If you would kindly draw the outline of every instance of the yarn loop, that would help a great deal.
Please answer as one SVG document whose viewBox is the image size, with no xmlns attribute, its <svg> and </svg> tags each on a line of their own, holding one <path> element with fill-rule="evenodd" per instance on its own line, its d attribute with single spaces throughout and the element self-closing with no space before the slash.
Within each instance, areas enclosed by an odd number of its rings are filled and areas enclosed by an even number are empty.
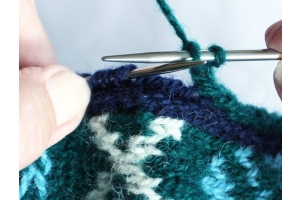
<svg viewBox="0 0 300 200">
<path fill-rule="evenodd" d="M 201 56 L 201 51 L 200 51 L 201 49 L 199 44 L 195 41 L 187 41 L 187 42 L 183 44 L 182 50 L 187 51 L 189 52 L 193 59 L 194 60 L 199 60 Z"/>
<path fill-rule="evenodd" d="M 199 44 L 195 41 L 190 41 L 186 35 L 186 34 L 183 28 L 178 21 L 174 15 L 172 10 L 168 5 L 165 0 L 157 0 L 157 2 L 166 18 L 171 25 L 175 31 L 176 35 L 181 39 L 182 43 L 182 50 L 187 51 L 188 51 L 193 59 L 194 60 L 199 60 L 201 57 L 201 49 Z M 226 61 L 226 54 L 225 50 L 221 47 L 217 45 L 212 45 L 207 49 L 213 53 L 215 58 L 214 61 L 207 62 L 206 66 L 208 67 L 212 67 L 213 66 L 218 68 L 219 67 Z"/>
<path fill-rule="evenodd" d="M 209 47 L 208 50 L 214 53 L 215 58 L 214 61 L 211 61 L 206 64 L 209 66 L 214 66 L 218 68 L 219 67 L 226 61 L 226 51 L 221 47 L 217 45 L 213 45 Z"/>
<path fill-rule="evenodd" d="M 88 80 L 91 91 L 91 99 L 83 120 L 73 133 L 51 147 L 36 161 L 20 172 L 19 195 L 23 200 L 42 199 L 83 199 L 90 200 L 121 199 L 128 200 L 148 199 L 152 200 L 171 199 L 281 199 L 282 187 L 282 132 L 281 117 L 275 113 L 271 114 L 264 109 L 240 103 L 234 94 L 216 80 L 214 70 L 226 61 L 226 53 L 223 48 L 217 45 L 212 45 L 207 49 L 212 52 L 215 58 L 204 66 L 191 68 L 190 71 L 194 85 L 186 86 L 182 81 L 157 75 L 126 79 L 127 74 L 138 67 L 131 64 L 112 69 L 100 70 L 92 74 L 80 74 Z M 201 50 L 197 41 L 189 40 L 165 0 L 156 0 L 178 37 L 182 40 L 182 50 L 188 51 L 194 60 L 201 59 Z"/>
</svg>

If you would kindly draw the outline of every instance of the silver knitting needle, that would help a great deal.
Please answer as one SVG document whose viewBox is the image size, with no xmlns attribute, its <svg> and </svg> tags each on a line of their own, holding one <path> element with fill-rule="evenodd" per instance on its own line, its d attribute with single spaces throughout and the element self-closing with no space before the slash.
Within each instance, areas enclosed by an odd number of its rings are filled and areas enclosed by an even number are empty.
<svg viewBox="0 0 300 200">
<path fill-rule="evenodd" d="M 175 60 L 183 60 L 190 61 L 193 59 L 188 52 L 184 51 L 168 51 L 166 52 L 152 52 L 132 54 L 106 56 L 102 57 L 102 61 L 117 62 L 121 62 L 142 63 L 167 63 L 171 62 Z M 282 54 L 276 50 L 268 49 L 262 49 L 258 50 L 230 50 L 226 51 L 226 61 L 252 61 L 273 60 L 282 60 Z M 201 50 L 201 57 L 200 61 L 209 61 L 214 60 L 214 53 L 207 50 Z"/>
<path fill-rule="evenodd" d="M 213 53 L 207 50 L 203 50 L 201 53 L 201 59 L 197 61 L 192 61 L 192 58 L 188 52 L 184 51 L 155 52 L 151 52 L 143 53 L 120 55 L 106 56 L 102 57 L 102 61 L 119 62 L 144 63 L 169 63 L 164 65 L 153 67 L 149 67 L 136 69 L 130 72 L 127 76 L 127 78 L 133 78 L 141 76 L 146 76 L 150 75 L 168 73 L 181 70 L 190 68 L 194 66 L 201 65 L 205 64 L 207 61 L 211 61 L 215 59 Z M 250 61 L 273 60 L 282 60 L 282 55 L 281 53 L 271 49 L 262 49 L 260 50 L 230 50 L 226 51 L 226 61 Z"/>
<path fill-rule="evenodd" d="M 182 60 L 180 61 L 172 62 L 164 65 L 153 67 L 139 68 L 132 71 L 125 77 L 128 78 L 134 78 L 142 76 L 147 76 L 151 75 L 168 73 L 186 69 L 196 66 L 206 64 L 206 61 L 188 61 Z"/>
</svg>

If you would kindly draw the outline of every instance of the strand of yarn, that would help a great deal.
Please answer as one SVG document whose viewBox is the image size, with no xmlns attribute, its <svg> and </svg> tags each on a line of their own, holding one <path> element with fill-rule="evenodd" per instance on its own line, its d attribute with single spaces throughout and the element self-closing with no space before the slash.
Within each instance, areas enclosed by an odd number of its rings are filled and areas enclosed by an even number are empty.
<svg viewBox="0 0 300 200">
<path fill-rule="evenodd" d="M 182 50 L 188 51 L 194 60 L 199 60 L 201 57 L 201 49 L 199 44 L 195 41 L 190 41 L 186 35 L 186 34 L 182 26 L 178 21 L 173 13 L 172 9 L 168 5 L 165 0 L 157 0 L 158 5 L 168 21 L 171 25 L 175 31 L 176 35 L 181 39 L 182 43 Z M 226 60 L 226 54 L 225 50 L 221 47 L 217 45 L 213 45 L 208 48 L 209 51 L 213 52 L 215 57 L 214 61 L 209 61 L 206 66 L 209 67 L 214 66 L 216 67 L 220 67 Z"/>
<path fill-rule="evenodd" d="M 197 89 L 192 86 L 188 88 L 178 80 L 164 78 L 157 76 L 141 77 L 129 80 L 124 78 L 128 71 L 136 68 L 132 64 L 121 68 L 98 71 L 90 77 L 91 88 L 93 88 L 90 106 L 87 112 L 88 116 L 96 116 L 98 123 L 92 123 L 93 130 L 98 130 L 96 143 L 102 155 L 108 152 L 109 156 L 103 159 L 113 162 L 102 166 L 99 173 L 98 188 L 89 194 L 90 200 L 100 196 L 107 199 L 147 199 L 138 195 L 144 195 L 157 199 L 158 195 L 165 199 L 231 199 L 260 199 L 258 197 L 263 196 L 271 200 L 274 196 L 280 198 L 280 191 L 277 184 L 280 176 L 276 171 L 270 173 L 270 166 L 263 167 L 264 159 L 263 155 L 271 153 L 276 156 L 281 149 L 279 138 L 265 138 L 253 129 L 228 120 L 226 113 L 213 107 L 209 102 L 214 101 L 199 97 Z M 171 137 L 165 138 L 157 143 L 158 134 L 170 129 L 167 127 L 172 127 L 171 133 L 176 135 L 177 140 Z M 172 119 L 179 119 L 189 122 L 178 129 L 180 133 L 172 129 L 177 127 L 169 124 Z M 140 167 L 144 167 L 140 181 L 136 176 L 140 171 Z M 139 155 L 150 155 L 144 160 L 139 160 Z M 146 127 L 156 127 L 150 130 Z M 156 152 L 155 156 L 148 154 Z M 102 184 L 109 182 L 109 186 Z M 160 181 L 158 186 L 156 181 Z"/>
<path fill-rule="evenodd" d="M 281 153 L 282 149 L 281 126 L 281 116 L 271 115 L 262 109 L 252 106 L 245 106 L 236 100 L 234 95 L 222 85 L 218 83 L 214 75 L 214 67 L 219 67 L 226 59 L 225 51 L 217 45 L 212 45 L 208 49 L 215 54 L 215 59 L 204 66 L 191 68 L 191 74 L 194 82 L 194 86 L 185 86 L 182 81 L 158 76 L 139 77 L 134 79 L 126 79 L 126 75 L 137 67 L 131 64 L 114 69 L 101 70 L 92 74 L 80 74 L 84 77 L 89 77 L 89 85 L 92 91 L 91 100 L 81 124 L 74 132 L 53 146 L 34 163 L 20 172 L 20 198 L 27 199 L 178 199 L 281 199 Z M 183 50 L 190 52 L 194 60 L 200 59 L 200 47 L 196 41 L 190 41 L 169 7 L 164 0 L 156 0 L 182 42 Z M 50 160 L 55 160 L 52 165 Z"/>
<path fill-rule="evenodd" d="M 199 92 L 198 87 L 192 86 L 186 86 L 179 80 L 170 79 L 157 76 L 140 77 L 133 79 L 126 79 L 126 75 L 137 67 L 133 65 L 127 65 L 114 69 L 101 70 L 91 75 L 83 75 L 90 76 L 89 86 L 92 92 L 91 98 L 94 99 L 90 103 L 86 113 L 87 116 L 96 116 L 105 113 L 112 113 L 117 107 L 119 111 L 126 113 L 136 112 L 140 110 L 145 110 L 153 113 L 158 116 L 166 116 L 183 119 L 202 130 L 207 130 L 212 134 L 220 137 L 226 141 L 240 141 L 241 145 L 252 146 L 259 152 L 267 152 L 271 154 L 275 154 L 281 149 L 280 124 L 280 118 L 276 116 L 269 117 L 268 113 L 253 106 L 248 108 L 251 112 L 261 114 L 255 118 L 245 116 L 242 123 L 238 120 L 232 120 L 229 113 L 213 105 L 215 99 L 200 97 L 203 91 Z M 253 129 L 253 124 L 258 130 Z M 245 115 L 250 112 L 245 112 Z"/>
<path fill-rule="evenodd" d="M 253 120 L 257 122 L 256 128 L 263 132 L 262 127 L 263 122 L 258 120 L 262 115 L 269 115 L 265 109 L 254 110 L 251 105 L 244 105 L 240 103 L 235 95 L 229 90 L 221 84 L 218 81 L 215 77 L 214 67 L 220 67 L 226 60 L 226 51 L 221 47 L 217 45 L 212 45 L 207 49 L 214 53 L 215 59 L 212 61 L 207 62 L 205 66 L 191 68 L 190 71 L 194 84 L 198 86 L 200 91 L 200 96 L 207 98 L 212 98 L 216 99 L 214 104 L 218 107 L 230 111 L 230 116 L 233 120 L 241 122 L 245 124 L 249 124 Z M 200 59 L 201 55 L 200 48 L 199 44 L 195 41 L 189 41 L 186 35 L 184 30 L 174 15 L 172 10 L 166 2 L 165 0 L 156 0 L 159 6 L 168 21 L 174 29 L 176 34 L 182 41 L 183 45 L 182 49 L 187 51 L 190 53 L 194 60 Z M 276 136 L 280 138 L 281 130 L 276 130 L 271 128 Z M 276 117 L 278 118 L 278 123 L 281 124 L 281 118 Z M 278 116 L 277 112 L 271 115 Z M 273 126 L 268 125 L 269 127 Z"/>
<path fill-rule="evenodd" d="M 127 65 L 113 69 L 101 70 L 93 74 L 82 74 L 83 77 L 89 77 L 89 85 L 92 90 L 91 100 L 82 123 L 74 132 L 55 145 L 48 149 L 47 153 L 50 159 L 54 161 L 50 172 L 47 176 L 47 188 L 41 196 L 34 177 L 34 172 L 26 173 L 27 167 L 21 175 L 30 176 L 24 200 L 39 199 L 85 199 L 89 200 L 102 199 L 182 199 L 281 199 L 281 138 L 274 136 L 273 130 L 279 130 L 280 125 L 276 117 L 268 114 L 258 116 L 256 121 L 248 119 L 248 125 L 230 119 L 230 113 L 215 106 L 213 102 L 218 99 L 202 97 L 197 86 L 186 86 L 182 81 L 164 77 L 156 76 L 139 77 L 134 79 L 126 79 L 126 75 L 137 67 L 133 65 Z M 265 129 L 263 133 L 255 129 L 256 124 L 259 120 L 263 122 L 261 129 Z M 34 164 L 31 171 L 35 171 L 42 163 L 38 159 Z M 253 112 L 258 112 L 258 108 L 252 107 Z"/>
<path fill-rule="evenodd" d="M 45 176 L 50 172 L 52 165 L 51 161 L 48 156 L 46 152 L 44 152 L 42 156 L 34 163 L 32 163 L 22 175 L 19 188 L 19 198 L 21 199 L 25 195 L 28 190 L 28 187 L 32 184 L 32 180 L 34 182 L 36 187 L 39 194 L 40 199 L 45 199 L 46 193 L 46 188 L 47 182 Z"/>
</svg>

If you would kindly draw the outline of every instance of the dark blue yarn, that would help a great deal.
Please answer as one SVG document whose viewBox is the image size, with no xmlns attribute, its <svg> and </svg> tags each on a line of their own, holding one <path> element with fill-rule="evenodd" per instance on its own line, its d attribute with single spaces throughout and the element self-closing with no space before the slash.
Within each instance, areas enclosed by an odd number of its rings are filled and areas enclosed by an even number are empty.
<svg viewBox="0 0 300 200">
<path fill-rule="evenodd" d="M 258 109 L 253 106 L 249 106 L 249 110 L 253 110 L 253 112 L 257 112 L 262 119 L 271 121 L 269 126 L 262 130 L 255 130 L 251 127 L 230 119 L 227 112 L 218 108 L 213 105 L 213 100 L 200 97 L 198 87 L 192 86 L 187 87 L 181 81 L 168 78 L 164 78 L 159 76 L 153 76 L 130 79 L 125 79 L 126 75 L 132 70 L 137 67 L 133 65 L 127 65 L 115 69 L 101 70 L 92 75 L 89 83 L 92 90 L 92 97 L 87 112 L 87 116 L 96 116 L 105 113 L 123 112 L 128 113 L 134 113 L 140 110 L 147 112 L 151 112 L 158 116 L 166 116 L 174 118 L 184 119 L 189 123 L 209 133 L 219 136 L 227 141 L 239 141 L 242 145 L 253 146 L 257 151 L 261 151 L 275 155 L 276 153 L 281 152 L 282 147 L 280 130 L 274 133 L 272 127 L 280 122 L 281 118 L 279 117 L 275 120 L 264 110 Z"/>
</svg>

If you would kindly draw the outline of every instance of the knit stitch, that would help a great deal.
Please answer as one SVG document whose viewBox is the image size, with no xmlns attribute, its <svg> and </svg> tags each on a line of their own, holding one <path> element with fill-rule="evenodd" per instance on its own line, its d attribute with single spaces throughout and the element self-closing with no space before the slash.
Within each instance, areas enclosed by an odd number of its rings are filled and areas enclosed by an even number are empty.
<svg viewBox="0 0 300 200">
<path fill-rule="evenodd" d="M 29 187 L 31 184 L 36 186 L 37 190 L 36 189 L 36 194 L 42 199 L 44 199 L 46 195 L 46 188 L 47 182 L 45 176 L 49 173 L 52 166 L 51 160 L 48 157 L 46 152 L 44 152 L 42 156 L 34 163 L 32 164 L 20 173 L 21 177 L 20 182 L 20 186 L 19 193 L 20 199 L 24 196 L 26 192 L 33 193 L 35 193 L 35 190 L 31 188 L 30 190 Z"/>
<path fill-rule="evenodd" d="M 48 150 L 42 157 L 20 172 L 20 199 L 84 199 L 93 200 L 128 199 L 147 199 L 151 200 L 168 199 L 260 199 L 281 199 L 282 137 L 281 115 L 274 113 L 269 113 L 265 109 L 243 104 L 215 78 L 215 69 L 226 61 L 225 51 L 216 44 L 207 48 L 216 55 L 214 60 L 201 67 L 193 67 L 190 71 L 194 85 L 187 86 L 179 80 L 158 76 L 152 76 L 126 79 L 126 75 L 138 67 L 129 65 L 98 71 L 92 74 L 82 74 L 83 77 L 89 77 L 89 86 L 92 92 L 91 100 L 83 120 L 76 130 Z M 188 39 L 182 27 L 174 15 L 172 10 L 164 0 L 157 0 L 158 5 L 182 42 L 182 49 L 188 51 L 195 60 L 201 59 L 200 48 L 197 42 Z"/>
<path fill-rule="evenodd" d="M 197 86 L 185 86 L 181 81 L 158 76 L 154 76 L 131 79 L 125 79 L 126 75 L 136 67 L 132 65 L 126 65 L 118 68 L 98 71 L 91 76 L 89 84 L 92 91 L 92 97 L 85 118 L 78 129 L 48 150 L 48 155 L 52 162 L 51 172 L 47 175 L 46 199 L 231 199 L 281 199 L 281 121 L 281 116 L 274 114 L 269 114 L 263 109 L 248 105 L 254 113 L 264 113 L 259 120 L 250 120 L 253 116 L 244 113 L 246 119 L 236 121 L 234 117 L 239 110 L 224 110 L 218 107 L 214 98 L 203 98 Z M 39 196 L 33 187 L 30 192 L 25 193 L 23 199 L 34 199 Z M 269 126 L 273 129 L 262 129 Z"/>
</svg>

